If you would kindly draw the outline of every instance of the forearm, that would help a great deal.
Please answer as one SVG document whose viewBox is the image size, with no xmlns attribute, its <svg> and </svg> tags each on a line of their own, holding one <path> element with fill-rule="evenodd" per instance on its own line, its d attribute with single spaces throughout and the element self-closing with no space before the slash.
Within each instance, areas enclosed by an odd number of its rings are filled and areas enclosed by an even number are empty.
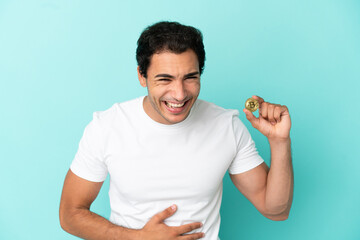
<svg viewBox="0 0 360 240">
<path fill-rule="evenodd" d="M 269 140 L 271 152 L 271 164 L 270 169 L 268 173 L 267 180 L 266 191 L 265 204 L 266 208 L 271 215 L 282 215 L 287 217 L 289 213 L 291 207 L 293 195 L 293 183 L 294 185 L 293 171 L 291 155 L 291 142 L 290 138 L 285 141 L 279 141 Z"/>
<path fill-rule="evenodd" d="M 122 227 L 111 223 L 111 222 L 97 214 L 92 212 L 87 209 L 76 209 L 69 212 L 62 217 L 61 225 L 63 229 L 67 232 L 71 234 L 79 237 L 83 239 L 92 240 L 133 240 L 138 238 L 139 230 L 131 229 Z"/>
</svg>

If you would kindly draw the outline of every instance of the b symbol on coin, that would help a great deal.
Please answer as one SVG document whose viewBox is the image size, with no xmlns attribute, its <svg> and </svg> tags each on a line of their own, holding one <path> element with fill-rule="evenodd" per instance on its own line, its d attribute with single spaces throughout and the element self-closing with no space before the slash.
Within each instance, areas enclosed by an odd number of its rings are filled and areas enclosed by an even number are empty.
<svg viewBox="0 0 360 240">
<path fill-rule="evenodd" d="M 250 98 L 246 100 L 245 104 L 245 108 L 252 112 L 256 111 L 259 108 L 259 104 L 257 100 L 253 98 Z"/>
</svg>

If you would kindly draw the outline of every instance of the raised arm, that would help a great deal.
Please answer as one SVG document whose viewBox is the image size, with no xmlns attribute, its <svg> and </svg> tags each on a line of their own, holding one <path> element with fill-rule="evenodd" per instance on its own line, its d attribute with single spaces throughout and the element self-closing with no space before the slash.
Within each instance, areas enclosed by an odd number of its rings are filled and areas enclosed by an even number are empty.
<svg viewBox="0 0 360 240">
<path fill-rule="evenodd" d="M 253 169 L 243 173 L 230 175 L 234 184 L 243 195 L 252 202 L 255 207 L 266 217 L 273 220 L 283 220 L 287 219 L 291 208 L 293 196 L 293 186 L 294 182 L 291 152 L 290 130 L 291 126 L 290 116 L 287 107 L 276 104 L 267 103 L 261 97 L 252 96 L 259 101 L 260 108 L 259 111 L 259 118 L 257 118 L 249 111 L 244 109 L 247 118 L 251 123 L 253 127 L 257 129 L 268 138 L 271 151 L 271 164 L 270 168 L 264 163 L 258 166 Z"/>
<path fill-rule="evenodd" d="M 238 174 L 230 174 L 230 178 L 239 191 L 258 209 L 260 213 L 271 220 L 278 221 L 286 220 L 288 217 L 292 203 L 293 193 L 293 173 L 290 154 L 290 144 L 282 146 L 283 151 L 278 152 L 279 155 L 275 154 L 276 150 L 272 149 L 271 169 L 264 163 L 246 172 Z"/>
</svg>

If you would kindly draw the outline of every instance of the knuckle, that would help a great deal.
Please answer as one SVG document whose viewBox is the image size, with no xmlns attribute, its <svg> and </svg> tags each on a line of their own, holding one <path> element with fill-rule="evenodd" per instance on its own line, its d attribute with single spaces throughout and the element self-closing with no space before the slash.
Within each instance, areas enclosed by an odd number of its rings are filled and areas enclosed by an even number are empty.
<svg viewBox="0 0 360 240">
<path fill-rule="evenodd" d="M 199 223 L 195 223 L 191 225 L 189 229 L 192 230 L 196 229 L 200 227 L 200 224 Z"/>
<path fill-rule="evenodd" d="M 187 225 L 183 226 L 182 232 L 184 233 L 189 232 L 192 230 L 192 226 L 190 225 Z"/>
<path fill-rule="evenodd" d="M 197 228 L 197 225 L 195 224 L 190 224 L 192 225 L 188 225 L 187 228 L 188 231 L 191 231 Z"/>
<path fill-rule="evenodd" d="M 191 239 L 199 239 L 203 237 L 202 233 L 197 233 L 193 235 L 192 234 Z"/>
<path fill-rule="evenodd" d="M 161 219 L 161 214 L 160 213 L 155 215 L 151 218 L 153 219 L 151 220 L 158 221 Z"/>
<path fill-rule="evenodd" d="M 174 230 L 171 230 L 173 231 L 169 231 L 171 232 L 169 233 L 172 238 L 174 238 L 178 236 L 180 234 Z"/>
<path fill-rule="evenodd" d="M 196 236 L 192 235 L 188 235 L 188 237 L 187 235 L 185 239 L 188 240 L 192 240 L 197 239 Z"/>
</svg>

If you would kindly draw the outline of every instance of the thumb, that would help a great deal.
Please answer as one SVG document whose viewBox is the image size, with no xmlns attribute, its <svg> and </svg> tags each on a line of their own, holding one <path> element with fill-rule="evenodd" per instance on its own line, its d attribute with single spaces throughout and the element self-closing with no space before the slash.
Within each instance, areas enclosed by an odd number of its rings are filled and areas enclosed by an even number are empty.
<svg viewBox="0 0 360 240">
<path fill-rule="evenodd" d="M 250 111 L 246 109 L 243 109 L 243 111 L 246 115 L 246 117 L 255 129 L 256 127 L 257 129 L 259 119 L 255 117 L 253 113 Z"/>
<path fill-rule="evenodd" d="M 171 216 L 176 212 L 177 208 L 177 207 L 174 203 L 173 205 L 167 208 L 161 212 L 157 214 L 153 217 L 154 220 L 159 223 L 164 221 L 165 219 L 170 217 Z"/>
</svg>

